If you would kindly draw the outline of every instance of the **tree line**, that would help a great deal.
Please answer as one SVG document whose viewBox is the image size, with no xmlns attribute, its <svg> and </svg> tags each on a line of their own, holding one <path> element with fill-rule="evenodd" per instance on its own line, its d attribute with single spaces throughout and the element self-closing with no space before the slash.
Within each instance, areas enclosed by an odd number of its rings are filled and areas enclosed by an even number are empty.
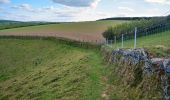
<svg viewBox="0 0 170 100">
<path fill-rule="evenodd" d="M 105 20 L 136 20 L 147 19 L 148 20 L 154 18 L 161 18 L 161 16 L 159 17 L 160 16 L 156 17 L 119 17 L 109 18 L 101 19 L 98 21 L 102 20 L 100 21 Z"/>
<path fill-rule="evenodd" d="M 40 25 L 53 24 L 58 24 L 60 23 L 52 22 L 26 22 L 12 21 L 5 21 L 1 20 L 0 23 L 0 30 L 6 29 L 17 28 L 22 27 L 33 26 Z"/>
</svg>

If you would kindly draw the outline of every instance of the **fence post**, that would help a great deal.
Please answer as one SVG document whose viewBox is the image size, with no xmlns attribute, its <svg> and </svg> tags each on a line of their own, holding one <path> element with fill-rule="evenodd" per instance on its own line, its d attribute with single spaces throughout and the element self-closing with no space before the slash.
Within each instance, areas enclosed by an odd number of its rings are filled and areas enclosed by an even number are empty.
<svg viewBox="0 0 170 100">
<path fill-rule="evenodd" d="M 115 48 L 117 48 L 117 46 L 116 41 L 117 43 L 116 39 L 116 35 L 114 38 L 115 42 L 114 40 L 115 44 Z"/>
<path fill-rule="evenodd" d="M 122 49 L 124 47 L 123 43 L 124 39 L 124 34 L 122 34 Z"/>
<path fill-rule="evenodd" d="M 111 47 L 113 47 L 113 40 L 111 40 Z"/>
<path fill-rule="evenodd" d="M 135 27 L 135 31 L 134 44 L 134 49 L 136 49 L 136 37 L 137 31 L 137 27 Z"/>
</svg>

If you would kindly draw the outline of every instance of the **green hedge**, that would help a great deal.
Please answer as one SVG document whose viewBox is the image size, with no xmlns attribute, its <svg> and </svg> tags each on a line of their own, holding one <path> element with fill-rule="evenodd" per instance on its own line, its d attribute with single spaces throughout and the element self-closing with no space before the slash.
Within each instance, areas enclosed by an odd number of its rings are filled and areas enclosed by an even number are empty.
<svg viewBox="0 0 170 100">
<path fill-rule="evenodd" d="M 133 36 L 135 27 L 139 28 L 138 29 L 138 31 L 137 35 L 139 36 L 143 36 L 143 35 L 148 33 L 152 34 L 157 32 L 162 31 L 166 29 L 170 29 L 170 16 L 166 16 L 168 17 L 163 17 L 148 19 L 150 20 L 145 19 L 137 20 L 129 22 L 124 23 L 116 26 L 114 27 L 109 27 L 103 34 L 103 36 L 107 39 L 111 40 L 112 38 L 113 40 L 116 35 L 118 39 L 119 38 L 121 37 L 121 34 L 123 34 L 127 37 L 129 37 L 129 38 Z"/>
</svg>

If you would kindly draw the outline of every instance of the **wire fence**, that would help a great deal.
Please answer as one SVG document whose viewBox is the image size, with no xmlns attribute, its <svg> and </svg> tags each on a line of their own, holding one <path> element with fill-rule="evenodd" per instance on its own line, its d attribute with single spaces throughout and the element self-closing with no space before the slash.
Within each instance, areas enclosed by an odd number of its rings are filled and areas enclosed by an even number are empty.
<svg viewBox="0 0 170 100">
<path fill-rule="evenodd" d="M 21 39 L 30 39 L 28 40 L 37 39 L 43 40 L 46 39 L 52 39 L 61 40 L 67 42 L 68 44 L 72 43 L 70 44 L 75 44 L 83 46 L 88 46 L 86 45 L 92 46 L 90 45 L 94 46 L 95 45 L 96 47 L 101 45 L 105 45 L 106 44 L 106 40 L 104 38 L 94 39 L 90 39 L 83 37 L 85 38 L 79 38 L 79 36 L 75 37 L 77 36 L 73 37 L 72 35 L 72 37 L 66 36 L 68 37 L 60 36 L 60 34 L 50 33 L 32 33 L 26 32 L 28 33 L 24 32 L 18 32 L 16 33 L 0 33 L 0 39 L 10 38 Z"/>
<path fill-rule="evenodd" d="M 143 47 L 158 46 L 169 46 L 170 44 L 168 41 L 170 41 L 170 23 L 165 23 L 167 24 L 162 24 L 153 26 L 145 29 L 146 30 L 141 30 L 139 26 L 139 28 L 136 27 L 131 34 L 126 34 L 128 33 L 117 35 L 119 36 L 115 36 L 114 39 L 110 40 L 106 40 L 106 45 L 108 45 L 114 48 L 139 48 Z"/>
</svg>

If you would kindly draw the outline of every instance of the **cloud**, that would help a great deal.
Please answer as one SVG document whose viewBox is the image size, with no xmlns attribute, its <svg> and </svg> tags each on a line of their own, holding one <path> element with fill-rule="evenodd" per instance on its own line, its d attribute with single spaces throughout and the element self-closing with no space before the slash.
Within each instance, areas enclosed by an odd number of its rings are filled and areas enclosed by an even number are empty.
<svg viewBox="0 0 170 100">
<path fill-rule="evenodd" d="M 125 6 L 120 6 L 116 9 L 118 9 L 118 11 L 115 15 L 115 17 L 128 17 L 135 16 L 133 15 L 137 13 L 135 10 L 135 9 Z"/>
<path fill-rule="evenodd" d="M 52 0 L 53 2 L 64 5 L 68 6 L 77 7 L 96 7 L 98 3 L 100 0 Z"/>
<path fill-rule="evenodd" d="M 89 10 L 81 13 L 76 16 L 74 20 L 77 21 L 91 21 L 100 19 L 113 17 L 113 14 L 108 13 L 104 12 L 97 11 L 99 12 L 95 11 L 91 11 L 91 9 L 89 9 Z"/>
<path fill-rule="evenodd" d="M 149 3 L 162 4 L 170 4 L 170 0 L 144 0 Z"/>
<path fill-rule="evenodd" d="M 33 10 L 31 5 L 29 4 L 19 4 L 21 5 L 16 5 L 11 8 L 17 9 L 28 10 L 29 11 Z"/>
<path fill-rule="evenodd" d="M 0 4 L 5 4 L 10 2 L 10 0 L 0 0 Z"/>
<path fill-rule="evenodd" d="M 77 21 L 90 21 L 104 18 L 108 17 L 112 17 L 113 15 L 109 13 L 97 11 L 96 9 L 92 9 L 91 7 L 79 7 L 61 6 L 62 7 L 52 6 L 43 7 L 39 8 L 30 6 L 17 5 L 17 6 L 11 8 L 15 9 L 19 9 L 19 10 L 23 9 L 26 10 L 21 13 L 21 12 L 17 10 L 15 10 L 15 13 L 6 13 L 4 18 L 12 19 L 16 20 L 29 21 L 51 21 L 60 22 Z"/>
<path fill-rule="evenodd" d="M 110 14 L 105 12 L 101 12 L 97 11 L 94 9 L 88 8 L 90 7 L 85 8 L 81 8 L 71 7 L 66 6 L 64 7 L 59 9 L 59 8 L 52 7 L 46 8 L 46 12 L 49 12 L 47 13 L 51 12 L 52 15 L 53 13 L 55 17 L 59 19 L 69 19 L 69 21 L 90 21 L 99 19 L 113 16 Z M 91 17 L 92 16 L 94 17 Z"/>
<path fill-rule="evenodd" d="M 161 16 L 162 12 L 159 8 L 152 8 L 148 9 L 143 9 L 139 11 L 131 12 L 133 13 L 125 12 L 120 12 L 115 16 L 118 17 L 141 17 L 141 16 L 145 17 L 154 16 Z"/>
<path fill-rule="evenodd" d="M 127 7 L 118 7 L 118 9 L 123 11 L 134 12 L 135 10 L 131 8 Z"/>
</svg>

